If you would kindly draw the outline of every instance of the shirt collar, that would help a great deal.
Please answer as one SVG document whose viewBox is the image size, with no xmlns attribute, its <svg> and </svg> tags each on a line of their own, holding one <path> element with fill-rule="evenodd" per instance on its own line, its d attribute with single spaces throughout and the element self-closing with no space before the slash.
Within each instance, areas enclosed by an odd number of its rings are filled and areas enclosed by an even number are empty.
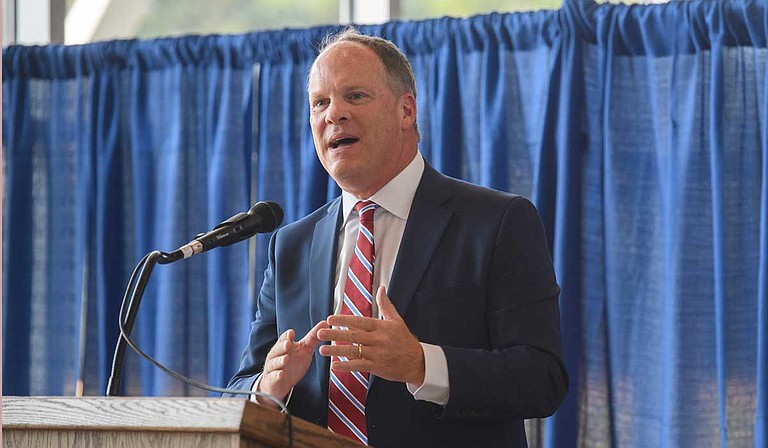
<svg viewBox="0 0 768 448">
<path fill-rule="evenodd" d="M 368 199 L 378 204 L 380 208 L 386 210 L 401 219 L 407 220 L 416 190 L 423 174 L 425 164 L 420 152 L 417 151 L 416 155 L 412 161 L 403 170 L 372 196 Z M 345 225 L 356 203 L 361 199 L 346 191 L 342 191 L 343 222 L 342 227 Z"/>
</svg>

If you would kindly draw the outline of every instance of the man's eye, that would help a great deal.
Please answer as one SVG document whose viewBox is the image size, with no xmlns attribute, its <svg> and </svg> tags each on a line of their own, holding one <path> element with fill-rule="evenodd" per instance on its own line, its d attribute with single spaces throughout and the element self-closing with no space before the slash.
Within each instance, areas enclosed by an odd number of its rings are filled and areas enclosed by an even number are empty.
<svg viewBox="0 0 768 448">
<path fill-rule="evenodd" d="M 327 104 L 327 100 L 323 99 L 319 99 L 321 100 L 315 100 L 312 105 L 313 108 L 321 107 Z"/>
<path fill-rule="evenodd" d="M 350 99 L 351 99 L 355 100 L 364 98 L 366 95 L 363 93 L 359 92 L 355 92 L 355 93 L 350 94 Z"/>
</svg>

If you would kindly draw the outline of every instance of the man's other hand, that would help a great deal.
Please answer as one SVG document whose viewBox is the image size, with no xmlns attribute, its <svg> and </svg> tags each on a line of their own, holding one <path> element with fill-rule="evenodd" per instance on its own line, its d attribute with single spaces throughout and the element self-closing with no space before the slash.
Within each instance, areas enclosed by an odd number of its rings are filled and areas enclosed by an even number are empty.
<svg viewBox="0 0 768 448">
<path fill-rule="evenodd" d="M 377 291 L 376 300 L 382 319 L 344 315 L 333 315 L 328 317 L 327 323 L 335 327 L 348 327 L 347 331 L 337 328 L 327 328 L 317 331 L 319 340 L 340 342 L 340 345 L 324 345 L 320 347 L 320 354 L 324 356 L 340 356 L 347 357 L 348 361 L 337 361 L 332 363 L 331 368 L 338 371 L 356 371 L 369 372 L 387 380 L 405 382 L 418 387 L 423 383 L 425 372 L 425 361 L 422 347 L 418 340 L 409 330 L 387 296 L 385 287 L 381 286 Z"/>
<path fill-rule="evenodd" d="M 326 321 L 319 321 L 306 336 L 299 341 L 295 341 L 295 333 L 292 328 L 282 334 L 267 355 L 257 391 L 269 394 L 281 400 L 285 398 L 297 382 L 303 378 L 310 366 L 315 348 L 320 341 L 317 336 L 319 330 L 330 327 Z M 260 404 L 277 409 L 276 403 L 262 397 L 256 398 Z"/>
</svg>

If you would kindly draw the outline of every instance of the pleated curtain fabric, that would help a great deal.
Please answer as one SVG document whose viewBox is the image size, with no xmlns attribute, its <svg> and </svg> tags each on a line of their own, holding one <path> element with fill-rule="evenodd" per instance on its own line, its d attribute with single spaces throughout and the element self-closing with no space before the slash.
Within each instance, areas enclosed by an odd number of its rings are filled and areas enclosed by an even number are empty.
<svg viewBox="0 0 768 448">
<path fill-rule="evenodd" d="M 690 0 L 648 5 L 599 4 L 588 0 L 565 0 L 559 10 L 361 25 L 360 32 L 392 39 L 411 60 L 416 78 L 420 153 L 439 171 L 474 183 L 529 197 L 536 204 L 547 232 L 559 284 L 565 362 L 572 382 L 566 400 L 552 418 L 526 422 L 530 447 L 659 446 L 768 446 L 768 11 L 765 0 Z M 259 200 L 270 199 L 283 205 L 286 225 L 308 214 L 340 193 L 317 159 L 307 115 L 306 79 L 320 39 L 343 27 L 316 27 L 242 34 L 102 42 L 75 46 L 7 47 L 3 49 L 3 221 L 2 392 L 7 395 L 73 395 L 77 378 L 84 381 L 86 395 L 103 395 L 116 338 L 119 303 L 134 264 L 150 250 L 171 250 Z M 268 261 L 269 234 L 154 271 L 134 329 L 137 340 L 161 361 L 200 381 L 223 386 L 237 368 L 256 310 L 256 299 Z M 123 370 L 126 395 L 204 395 L 128 354 Z"/>
</svg>

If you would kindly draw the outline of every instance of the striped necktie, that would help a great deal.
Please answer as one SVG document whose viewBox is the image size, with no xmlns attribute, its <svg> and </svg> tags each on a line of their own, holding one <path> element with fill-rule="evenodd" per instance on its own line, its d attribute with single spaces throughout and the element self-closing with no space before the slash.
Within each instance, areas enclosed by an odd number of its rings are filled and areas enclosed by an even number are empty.
<svg viewBox="0 0 768 448">
<path fill-rule="evenodd" d="M 371 201 L 359 201 L 355 206 L 360 218 L 360 223 L 356 246 L 349 265 L 340 314 L 372 317 L 373 285 L 373 267 L 375 256 L 373 236 L 374 225 L 373 221 L 375 209 L 379 206 Z M 370 374 L 366 372 L 338 372 L 331 370 L 330 374 L 329 395 L 328 428 L 337 434 L 341 434 L 368 445 L 365 408 Z M 348 360 L 344 357 L 333 357 L 331 362 Z"/>
</svg>

